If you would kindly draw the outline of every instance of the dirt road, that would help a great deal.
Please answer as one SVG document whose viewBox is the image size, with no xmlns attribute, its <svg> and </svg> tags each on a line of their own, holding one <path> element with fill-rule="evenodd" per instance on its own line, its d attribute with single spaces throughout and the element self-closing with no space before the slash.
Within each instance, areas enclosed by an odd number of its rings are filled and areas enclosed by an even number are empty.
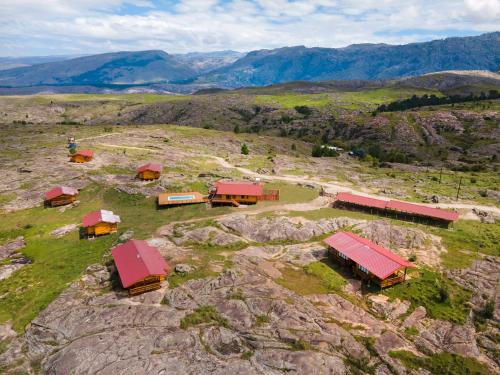
<svg viewBox="0 0 500 375">
<path fill-rule="evenodd" d="M 349 192 L 369 197 L 381 199 L 390 199 L 387 197 L 368 193 L 356 189 L 351 186 L 338 184 L 330 182 L 325 182 L 313 177 L 308 177 L 281 175 L 263 175 L 245 168 L 234 166 L 222 158 L 209 155 L 204 155 L 215 160 L 220 165 L 225 168 L 235 169 L 244 174 L 265 180 L 276 181 L 281 181 L 306 184 L 313 184 L 322 187 L 327 193 L 334 194 L 338 192 Z M 430 204 L 420 203 L 423 205 L 446 209 L 454 209 L 464 211 L 463 213 L 470 213 L 474 208 L 492 213 L 500 218 L 500 208 L 495 206 L 490 206 L 474 204 L 462 203 L 457 202 L 455 203 L 444 203 Z M 468 218 L 473 217 L 468 214 Z"/>
</svg>

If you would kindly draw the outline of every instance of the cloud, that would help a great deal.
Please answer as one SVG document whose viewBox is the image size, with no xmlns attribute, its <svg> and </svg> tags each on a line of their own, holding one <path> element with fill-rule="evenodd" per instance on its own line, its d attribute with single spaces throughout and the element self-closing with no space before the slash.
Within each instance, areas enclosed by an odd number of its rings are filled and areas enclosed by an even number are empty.
<svg viewBox="0 0 500 375">
<path fill-rule="evenodd" d="M 478 33 L 497 30 L 500 19 L 500 0 L 446 0 L 440 1 L 378 0 L 181 0 L 47 0 L 1 0 L 0 5 L 0 55 L 81 54 L 125 50 L 162 49 L 172 53 L 229 49 L 244 51 L 293 45 L 339 47 L 354 43 L 374 42 L 399 43 L 428 40 L 437 37 Z"/>
</svg>

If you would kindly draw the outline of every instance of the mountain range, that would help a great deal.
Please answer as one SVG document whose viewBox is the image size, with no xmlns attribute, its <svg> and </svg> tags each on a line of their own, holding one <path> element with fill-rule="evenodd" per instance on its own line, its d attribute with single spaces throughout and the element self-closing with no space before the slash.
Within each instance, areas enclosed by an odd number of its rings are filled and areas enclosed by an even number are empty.
<svg viewBox="0 0 500 375">
<path fill-rule="evenodd" d="M 78 91 L 78 86 L 106 86 L 117 89 L 133 86 L 144 87 L 161 84 L 168 85 L 168 91 L 184 92 L 209 87 L 234 88 L 246 86 L 261 86 L 293 81 L 354 80 L 380 80 L 416 76 L 431 72 L 451 70 L 487 70 L 496 72 L 500 70 L 500 31 L 473 37 L 457 37 L 407 45 L 363 44 L 353 45 L 343 48 L 309 48 L 302 46 L 253 51 L 245 54 L 232 51 L 213 52 L 209 53 L 171 54 L 159 50 L 109 53 L 52 61 L 0 71 L 0 87 L 7 88 L 55 86 L 72 87 L 71 91 Z"/>
</svg>

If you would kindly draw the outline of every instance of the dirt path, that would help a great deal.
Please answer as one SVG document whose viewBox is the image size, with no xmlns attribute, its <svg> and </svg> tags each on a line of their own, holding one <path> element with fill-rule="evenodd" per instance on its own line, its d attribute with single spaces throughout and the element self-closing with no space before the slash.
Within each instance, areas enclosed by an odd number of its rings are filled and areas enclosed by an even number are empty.
<svg viewBox="0 0 500 375">
<path fill-rule="evenodd" d="M 240 209 L 236 209 L 232 212 L 225 214 L 179 221 L 171 222 L 161 227 L 156 232 L 161 235 L 167 232 L 169 232 L 172 227 L 178 224 L 187 224 L 212 219 L 221 219 L 239 213 L 247 215 L 256 215 L 267 212 L 288 211 L 313 211 L 322 208 L 329 207 L 332 201 L 329 197 L 319 197 L 309 202 L 289 204 L 282 204 L 251 208 L 247 208 L 240 205 Z"/>
<path fill-rule="evenodd" d="M 142 147 L 130 146 L 116 145 L 104 143 L 98 143 L 97 145 L 105 147 L 115 148 L 128 149 L 135 150 L 146 151 L 154 153 L 158 153 L 161 151 L 160 150 Z"/>
<path fill-rule="evenodd" d="M 346 185 L 342 185 L 329 182 L 320 181 L 319 179 L 315 178 L 295 176 L 263 175 L 245 168 L 234 166 L 222 158 L 214 156 L 204 155 L 212 158 L 220 165 L 225 168 L 235 169 L 244 174 L 260 178 L 264 180 L 281 181 L 308 184 L 314 184 L 322 187 L 327 193 L 334 194 L 338 192 L 349 192 L 369 197 L 380 199 L 389 199 L 389 198 L 375 194 L 371 194 L 358 190 Z M 431 204 L 419 203 L 431 207 L 447 209 L 453 209 L 464 210 L 470 212 L 475 208 L 495 214 L 496 216 L 500 216 L 500 208 L 495 206 L 489 206 L 473 204 L 461 203 L 445 203 Z"/>
</svg>

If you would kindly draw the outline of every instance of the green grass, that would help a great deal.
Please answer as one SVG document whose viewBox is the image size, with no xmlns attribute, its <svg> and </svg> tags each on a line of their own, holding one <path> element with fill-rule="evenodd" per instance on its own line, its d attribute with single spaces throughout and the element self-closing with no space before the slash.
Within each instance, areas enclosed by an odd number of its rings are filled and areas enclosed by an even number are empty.
<svg viewBox="0 0 500 375">
<path fill-rule="evenodd" d="M 432 318 L 445 320 L 460 324 L 464 323 L 470 310 L 467 304 L 471 296 L 471 292 L 463 288 L 454 282 L 444 277 L 439 273 L 424 269 L 411 273 L 412 278 L 404 282 L 383 290 L 383 293 L 393 299 L 397 298 L 410 301 L 411 305 L 409 312 L 413 311 L 417 306 L 425 306 L 428 316 Z M 449 292 L 449 298 L 442 303 L 440 299 L 439 288 L 441 286 Z"/>
<path fill-rule="evenodd" d="M 377 89 L 367 90 L 352 92 L 346 92 L 338 93 L 339 97 L 338 101 L 352 103 L 352 106 L 343 106 L 346 108 L 355 108 L 358 106 L 377 106 L 381 104 L 411 97 L 413 95 L 434 94 L 441 96 L 442 94 L 436 91 L 431 90 L 419 89 L 389 88 L 381 88 Z"/>
<path fill-rule="evenodd" d="M 144 239 L 150 237 L 158 227 L 169 222 L 194 218 L 213 216 L 228 212 L 228 208 L 207 209 L 204 205 L 177 207 L 171 209 L 157 210 L 154 198 L 146 198 L 141 195 L 130 195 L 96 185 L 92 185 L 82 191 L 79 198 L 82 203 L 76 207 L 61 213 L 58 209 L 45 209 L 41 207 L 13 212 L 0 214 L 1 227 L 0 232 L 0 243 L 21 235 L 25 236 L 27 245 L 22 251 L 24 255 L 32 259 L 33 263 L 20 269 L 10 278 L 0 281 L 0 295 L 4 295 L 0 304 L 0 323 L 12 319 L 14 328 L 19 331 L 62 292 L 70 283 L 78 278 L 89 264 L 103 263 L 103 257 L 118 235 L 103 236 L 91 241 L 79 239 L 78 233 L 74 232 L 60 239 L 49 236 L 49 232 L 61 226 L 73 223 L 80 223 L 83 216 L 90 211 L 102 208 L 112 210 L 121 217 L 122 222 L 119 226 L 120 233 L 132 228 L 135 239 Z M 208 271 L 196 271 L 209 276 L 214 274 Z M 196 274 L 186 276 L 190 278 L 202 275 Z M 226 258 L 220 257 L 222 261 Z"/>
<path fill-rule="evenodd" d="M 280 270 L 282 277 L 276 280 L 277 283 L 295 292 L 300 295 L 321 294 L 325 294 L 335 292 L 341 292 L 342 288 L 346 283 L 346 280 L 338 273 L 333 269 L 329 261 L 325 261 L 321 262 L 314 262 L 302 268 L 297 269 L 290 267 L 285 268 Z"/>
<path fill-rule="evenodd" d="M 448 230 L 440 228 L 430 228 L 431 232 L 441 237 L 443 244 L 448 251 L 441 255 L 443 263 L 447 268 L 464 268 L 470 266 L 472 260 L 477 258 L 477 253 L 496 256 L 500 256 L 500 223 L 494 224 L 485 224 L 478 221 L 460 220 L 454 224 L 452 228 Z"/>
<path fill-rule="evenodd" d="M 2 205 L 8 203 L 16 198 L 16 194 L 14 193 L 3 193 L 5 194 L 0 194 L 0 205 Z"/>
<path fill-rule="evenodd" d="M 257 315 L 256 318 L 256 326 L 259 327 L 270 322 L 270 318 L 266 315 Z"/>
<path fill-rule="evenodd" d="M 414 370 L 421 368 L 427 370 L 432 374 L 447 375 L 487 375 L 492 373 L 487 366 L 479 362 L 473 358 L 459 356 L 459 355 L 447 353 L 440 353 L 425 357 L 419 357 L 412 353 L 407 351 L 392 351 L 388 354 L 393 358 L 400 360 L 407 368 Z"/>
<path fill-rule="evenodd" d="M 201 324 L 214 324 L 219 325 L 224 327 L 228 327 L 229 325 L 226 319 L 220 315 L 214 306 L 208 305 L 204 305 L 194 310 L 194 312 L 187 315 L 181 319 L 180 326 L 182 329 L 186 329 L 191 326 L 195 326 Z"/>
<path fill-rule="evenodd" d="M 275 201 L 259 202 L 258 205 L 261 206 L 281 204 L 287 204 L 308 202 L 316 199 L 319 195 L 319 191 L 317 190 L 304 187 L 284 182 L 273 182 L 265 184 L 265 189 L 280 189 L 280 201 Z"/>
<path fill-rule="evenodd" d="M 283 94 L 281 95 L 260 95 L 256 96 L 255 100 L 256 104 L 276 104 L 284 108 L 292 108 L 303 105 L 313 107 L 322 107 L 328 105 L 330 102 L 329 98 L 327 94 Z"/>
</svg>

